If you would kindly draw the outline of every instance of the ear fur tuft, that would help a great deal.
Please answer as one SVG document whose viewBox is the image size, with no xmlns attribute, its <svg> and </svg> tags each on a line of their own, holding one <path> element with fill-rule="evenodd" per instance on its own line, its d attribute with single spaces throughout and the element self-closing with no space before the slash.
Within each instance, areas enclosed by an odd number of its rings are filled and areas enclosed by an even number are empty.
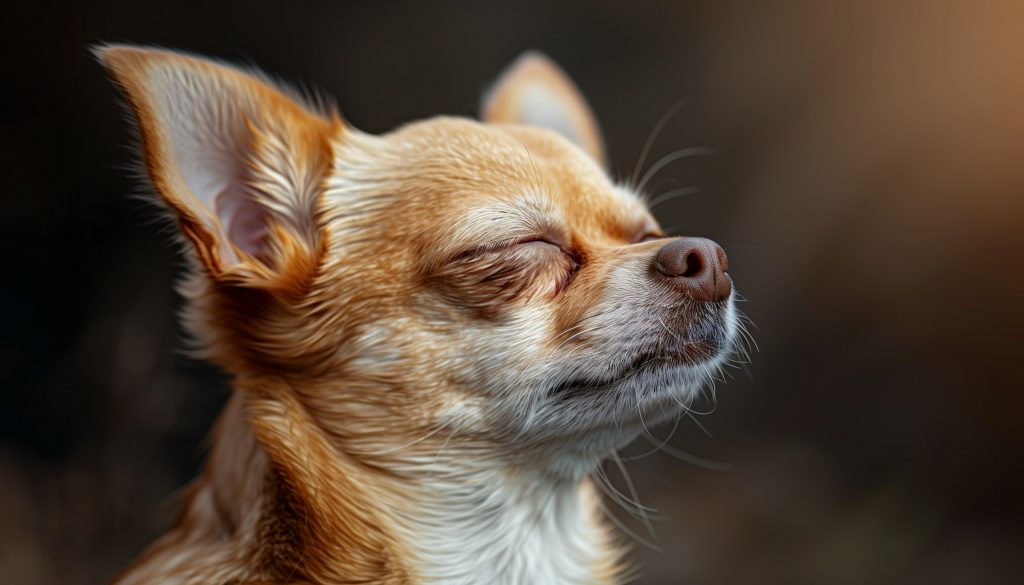
<svg viewBox="0 0 1024 585">
<path fill-rule="evenodd" d="M 294 292 L 314 274 L 322 251 L 321 198 L 332 161 L 331 139 L 344 130 L 338 115 L 320 113 L 257 73 L 249 73 L 223 64 L 169 50 L 105 44 L 92 50 L 123 94 L 137 122 L 147 174 L 156 192 L 177 218 L 182 235 L 189 241 L 210 278 L 225 284 Z"/>
</svg>

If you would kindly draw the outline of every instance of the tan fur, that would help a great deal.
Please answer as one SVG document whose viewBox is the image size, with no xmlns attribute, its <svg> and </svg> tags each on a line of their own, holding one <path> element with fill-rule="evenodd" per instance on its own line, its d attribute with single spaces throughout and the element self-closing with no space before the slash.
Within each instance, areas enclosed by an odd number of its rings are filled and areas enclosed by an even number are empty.
<svg viewBox="0 0 1024 585">
<path fill-rule="evenodd" d="M 179 288 L 187 300 L 186 324 L 202 354 L 231 373 L 235 393 L 217 425 L 208 468 L 188 492 L 177 524 L 121 575 L 117 583 L 420 583 L 426 548 L 418 540 L 424 526 L 442 528 L 424 514 L 446 501 L 431 485 L 482 485 L 541 481 L 568 485 L 586 514 L 581 527 L 600 552 L 583 561 L 593 583 L 616 583 L 622 573 L 621 554 L 599 518 L 593 486 L 573 472 L 562 472 L 567 448 L 582 469 L 608 450 L 560 432 L 530 433 L 533 419 L 503 406 L 533 397 L 501 394 L 533 366 L 599 349 L 609 340 L 565 334 L 612 295 L 611 277 L 628 269 L 640 279 L 660 243 L 640 241 L 659 229 L 639 199 L 611 184 L 603 171 L 603 148 L 592 116 L 570 81 L 548 61 L 532 56 L 513 68 L 487 99 L 484 123 L 440 117 L 378 137 L 360 133 L 331 112 L 321 113 L 261 79 L 221 65 L 171 52 L 117 46 L 98 49 L 102 61 L 122 89 L 137 120 L 151 183 L 180 226 L 195 266 Z M 176 117 L 193 106 L 216 118 L 209 143 L 237 149 L 244 199 L 266 211 L 265 249 L 253 256 L 230 239 L 230 223 L 193 190 L 174 154 L 192 152 L 178 143 L 187 131 L 206 132 L 206 123 L 175 132 Z M 561 98 L 587 154 L 554 132 L 514 124 L 518 87 L 539 80 Z M 518 353 L 502 347 L 502 339 L 542 339 L 540 345 Z M 628 423 L 619 417 L 597 425 L 602 434 Z M 194 92 L 173 102 L 177 84 Z M 652 411 L 672 402 L 661 398 L 649 404 Z"/>
</svg>

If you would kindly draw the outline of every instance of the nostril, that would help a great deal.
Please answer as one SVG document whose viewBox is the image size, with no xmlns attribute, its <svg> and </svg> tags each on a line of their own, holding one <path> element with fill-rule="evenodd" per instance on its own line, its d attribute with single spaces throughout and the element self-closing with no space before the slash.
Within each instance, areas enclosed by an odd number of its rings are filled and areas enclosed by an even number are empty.
<svg viewBox="0 0 1024 585">
<path fill-rule="evenodd" d="M 657 272 L 669 278 L 679 291 L 698 301 L 720 301 L 731 297 L 732 279 L 725 273 L 728 269 L 728 260 L 723 249 L 712 241 L 702 238 L 681 238 L 665 244 L 655 255 L 653 267 Z"/>
<path fill-rule="evenodd" d="M 693 277 L 699 275 L 703 270 L 703 258 L 696 250 L 692 250 L 685 255 L 685 270 L 681 276 L 686 277 Z"/>
</svg>

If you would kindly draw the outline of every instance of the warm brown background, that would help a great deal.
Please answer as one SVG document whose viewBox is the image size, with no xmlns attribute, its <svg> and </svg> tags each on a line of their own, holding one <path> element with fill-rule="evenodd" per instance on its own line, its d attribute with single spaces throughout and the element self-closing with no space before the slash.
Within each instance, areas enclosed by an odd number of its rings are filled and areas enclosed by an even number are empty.
<svg viewBox="0 0 1024 585">
<path fill-rule="evenodd" d="M 244 2 L 77 2 L 62 6 L 6 7 L 0 26 L 4 127 L 0 147 L 3 198 L 0 314 L 4 384 L 0 423 L 0 582 L 24 585 L 101 583 L 168 525 L 174 494 L 201 466 L 203 438 L 226 395 L 224 380 L 210 368 L 177 356 L 172 284 L 177 258 L 150 209 L 127 196 L 138 188 L 127 172 L 129 135 L 112 91 L 85 48 L 97 40 L 157 43 L 246 62 L 333 94 L 352 123 L 374 132 L 435 113 L 474 114 L 477 95 L 524 48 L 542 48 L 565 66 L 590 98 L 605 131 L 615 172 L 627 177 L 654 123 L 678 100 L 686 102 L 655 144 L 654 159 L 683 146 L 715 146 L 720 157 L 674 163 L 651 186 L 700 185 L 701 193 L 657 207 L 662 223 L 682 233 L 708 235 L 725 245 L 760 347 L 748 369 L 718 388 L 717 411 L 699 418 L 713 438 L 684 418 L 669 445 L 737 467 L 733 472 L 710 471 L 659 453 L 628 464 L 643 501 L 668 518 L 655 523 L 661 553 L 638 545 L 646 584 L 979 584 L 1024 582 L 1022 378 L 1022 236 L 1024 172 L 1024 3 L 927 1 L 650 3 L 324 3 L 251 0 Z"/>
</svg>

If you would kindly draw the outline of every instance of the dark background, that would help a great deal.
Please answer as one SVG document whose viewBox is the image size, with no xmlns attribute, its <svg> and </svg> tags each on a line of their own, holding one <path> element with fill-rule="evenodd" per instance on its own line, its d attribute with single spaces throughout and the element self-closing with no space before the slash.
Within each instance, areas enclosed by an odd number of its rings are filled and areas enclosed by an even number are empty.
<svg viewBox="0 0 1024 585">
<path fill-rule="evenodd" d="M 335 96 L 348 120 L 372 133 L 437 113 L 473 115 L 480 92 L 522 50 L 538 47 L 573 74 L 603 124 L 615 174 L 627 178 L 656 120 L 680 100 L 686 101 L 658 139 L 646 165 L 680 147 L 713 145 L 721 155 L 672 164 L 651 183 L 654 192 L 695 184 L 701 193 L 658 205 L 657 215 L 672 232 L 713 237 L 725 246 L 760 348 L 748 369 L 717 389 L 717 405 L 701 403 L 709 438 L 688 418 L 681 421 L 668 446 L 735 466 L 734 471 L 710 471 L 660 451 L 627 464 L 643 502 L 660 509 L 655 549 L 636 545 L 645 583 L 726 584 L 1024 583 L 1021 332 L 1024 148 L 1024 4 L 930 1 L 647 3 L 332 3 L 251 1 L 243 2 L 125 2 L 7 5 L 1 26 L 4 131 L 0 140 L 2 202 L 0 314 L 4 381 L 0 425 L 0 581 L 17 585 L 102 583 L 168 525 L 177 492 L 202 466 L 204 438 L 227 394 L 224 379 L 212 368 L 180 356 L 172 285 L 179 258 L 151 207 L 128 196 L 139 189 L 128 171 L 131 139 L 113 91 L 86 51 L 99 40 L 156 43 L 248 63 Z M 625 455 L 643 455 L 651 446 L 641 441 Z"/>
</svg>

